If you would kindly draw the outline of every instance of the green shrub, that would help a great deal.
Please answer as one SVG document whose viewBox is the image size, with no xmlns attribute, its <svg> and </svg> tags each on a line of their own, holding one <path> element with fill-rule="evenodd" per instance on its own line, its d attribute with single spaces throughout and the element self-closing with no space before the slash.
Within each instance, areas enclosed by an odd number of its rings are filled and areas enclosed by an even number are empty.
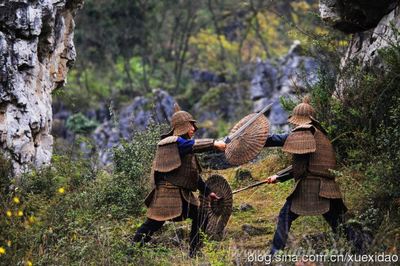
<svg viewBox="0 0 400 266">
<path fill-rule="evenodd" d="M 130 215 L 135 215 L 140 214 L 144 206 L 143 203 L 144 198 L 149 191 L 149 178 L 151 165 L 155 152 L 156 144 L 160 137 L 161 131 L 166 128 L 162 126 L 151 125 L 148 130 L 136 133 L 134 139 L 130 142 L 123 142 L 120 147 L 114 149 L 114 162 L 115 166 L 113 178 L 108 180 L 97 197 L 97 204 L 102 212 L 110 213 L 113 217 L 120 218 L 128 217 Z"/>
<path fill-rule="evenodd" d="M 77 113 L 69 117 L 66 123 L 66 125 L 67 129 L 75 133 L 76 134 L 88 134 L 92 132 L 98 125 L 95 121 L 89 119 L 81 113 Z"/>
<path fill-rule="evenodd" d="M 360 215 L 359 219 L 376 231 L 381 230 L 382 217 L 389 215 L 388 219 L 394 221 L 400 217 L 397 203 L 400 196 L 400 179 L 398 175 L 400 168 L 400 154 L 399 150 L 400 144 L 400 75 L 400 46 L 393 46 L 379 51 L 384 67 L 384 72 L 375 73 L 360 67 L 356 61 L 338 74 L 344 85 L 342 91 L 335 91 L 335 84 L 338 79 L 329 73 L 322 73 L 318 84 L 311 89 L 312 103 L 317 112 L 317 116 L 323 123 L 335 145 L 339 156 L 339 162 L 346 168 L 363 174 L 365 178 L 362 182 L 362 186 L 368 188 L 369 193 L 358 193 L 363 197 L 358 200 L 372 203 L 364 205 L 358 213 L 364 214 L 368 213 L 368 217 Z"/>
</svg>

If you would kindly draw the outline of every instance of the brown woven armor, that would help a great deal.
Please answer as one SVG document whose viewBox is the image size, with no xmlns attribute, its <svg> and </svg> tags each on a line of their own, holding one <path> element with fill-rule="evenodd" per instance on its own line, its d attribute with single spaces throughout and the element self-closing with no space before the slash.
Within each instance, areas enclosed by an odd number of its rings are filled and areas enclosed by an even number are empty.
<svg viewBox="0 0 400 266">
<path fill-rule="evenodd" d="M 193 152 L 202 152 L 211 150 L 214 146 L 214 139 L 196 139 L 192 149 L 193 149 Z"/>
<path fill-rule="evenodd" d="M 294 129 L 292 133 L 285 142 L 285 150 L 293 154 L 293 175 L 296 181 L 295 187 L 289 197 L 292 201 L 291 210 L 295 213 L 301 215 L 313 215 L 322 214 L 328 211 L 330 206 L 330 199 L 338 199 L 342 198 L 340 189 L 329 169 L 334 169 L 336 165 L 335 155 L 334 150 L 329 140 L 323 132 L 311 125 L 304 125 Z M 315 145 L 314 151 L 310 148 Z M 311 140 L 311 136 L 314 140 L 314 142 Z M 295 143 L 290 143 L 291 140 Z"/>
<path fill-rule="evenodd" d="M 328 138 L 319 130 L 317 128 L 314 135 L 317 147 L 316 151 L 311 154 L 308 170 L 310 174 L 318 176 L 330 178 L 334 178 L 334 176 L 330 173 L 329 169 L 336 169 L 336 158 L 334 150 L 332 145 Z"/>
<path fill-rule="evenodd" d="M 153 165 L 153 172 L 156 171 L 166 173 L 165 179 L 176 186 L 194 191 L 197 190 L 197 183 L 201 169 L 200 165 L 195 154 L 191 153 L 186 155 L 182 158 L 180 158 L 178 150 L 177 141 L 176 143 L 178 137 L 174 136 L 170 136 L 160 141 L 157 148 L 155 159 Z M 214 146 L 214 139 L 199 139 L 194 142 L 193 149 L 194 152 L 201 152 L 211 150 Z M 154 181 L 154 173 L 152 178 Z"/>
<path fill-rule="evenodd" d="M 175 186 L 166 186 L 157 186 L 157 188 L 152 190 L 152 192 L 147 196 L 145 201 L 148 208 L 146 216 L 151 219 L 159 221 L 163 221 L 172 219 L 177 217 L 181 215 L 182 211 L 182 202 L 180 194 L 180 189 Z"/>
<path fill-rule="evenodd" d="M 200 172 L 201 172 L 201 168 L 198 162 L 196 155 L 192 154 L 188 154 L 181 159 L 182 163 L 180 167 L 170 172 L 166 176 L 166 180 L 173 184 L 182 188 L 194 191 L 197 190 L 197 184 Z"/>
<path fill-rule="evenodd" d="M 150 176 L 153 189 L 146 197 L 145 203 L 148 208 L 147 215 L 148 218 L 160 221 L 164 221 L 173 219 L 179 221 L 182 217 L 182 199 L 193 205 L 199 206 L 199 201 L 191 191 L 197 190 L 197 183 L 200 176 L 201 168 L 194 153 L 185 155 L 182 159 L 180 156 L 177 142 L 178 136 L 186 135 L 192 126 L 197 130 L 194 119 L 190 113 L 180 110 L 179 105 L 175 104 L 175 112 L 171 119 L 171 131 L 161 137 L 165 137 L 157 144 L 157 149 Z M 210 139 L 205 139 L 201 140 L 195 140 L 193 147 L 194 152 L 204 151 L 213 147 L 214 140 Z M 156 174 L 162 173 L 163 179 L 156 184 Z"/>
<path fill-rule="evenodd" d="M 292 202 L 291 207 L 291 211 L 299 215 L 317 215 L 325 213 L 329 210 L 330 204 L 330 200 L 326 198 L 320 196 L 320 191 L 321 179 L 317 177 L 308 176 L 303 179 L 299 179 L 296 184 L 296 187 L 291 196 Z"/>
<path fill-rule="evenodd" d="M 182 208 L 182 199 L 193 205 L 199 206 L 199 199 L 191 192 L 197 190 L 197 183 L 200 176 L 201 168 L 198 162 L 195 154 L 191 153 L 186 155 L 180 159 L 176 136 L 170 136 L 160 141 L 158 144 L 151 174 L 151 180 L 153 188 L 146 198 L 145 203 L 148 208 L 147 217 L 158 221 L 175 220 L 181 220 Z M 199 152 L 209 150 L 214 147 L 214 139 L 200 139 L 195 141 L 193 148 L 193 152 Z M 155 183 L 155 172 L 165 173 L 164 177 L 165 181 L 157 185 Z"/>
<path fill-rule="evenodd" d="M 191 153 L 186 155 L 180 159 L 181 163 L 179 167 L 169 172 L 166 176 L 166 180 L 175 185 L 182 188 L 194 191 L 197 190 L 197 184 L 199 176 L 202 170 L 197 158 L 195 154 Z M 213 147 L 214 139 L 200 139 L 196 140 L 193 146 L 193 152 L 199 152 L 209 150 Z M 170 158 L 175 156 L 173 154 L 169 154 Z M 179 152 L 177 156 L 179 157 Z M 174 145 L 177 146 L 177 144 Z"/>
<path fill-rule="evenodd" d="M 159 221 L 173 220 L 182 220 L 182 198 L 190 204 L 197 206 L 201 205 L 198 199 L 191 191 L 185 190 L 171 184 L 167 183 L 167 184 L 157 186 L 157 188 L 152 190 L 152 191 L 148 196 L 145 201 L 148 208 L 146 216 L 151 219 Z"/>
<path fill-rule="evenodd" d="M 153 169 L 156 171 L 166 173 L 178 168 L 181 164 L 181 160 L 179 155 L 177 143 L 178 136 L 171 136 L 165 138 L 158 143 L 155 158 L 153 164 Z"/>
<path fill-rule="evenodd" d="M 312 125 L 302 125 L 304 126 L 295 127 L 297 128 L 293 129 L 292 134 L 290 134 L 285 142 L 282 150 L 289 153 L 294 154 L 304 154 L 311 153 L 316 151 L 316 141 L 313 134 L 313 129 L 314 129 Z"/>
</svg>

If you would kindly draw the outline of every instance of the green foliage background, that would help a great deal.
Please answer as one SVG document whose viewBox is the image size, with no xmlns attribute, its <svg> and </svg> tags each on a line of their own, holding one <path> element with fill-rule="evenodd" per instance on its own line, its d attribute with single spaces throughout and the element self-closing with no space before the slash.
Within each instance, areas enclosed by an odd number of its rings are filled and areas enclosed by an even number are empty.
<svg viewBox="0 0 400 266">
<path fill-rule="evenodd" d="M 83 9 L 78 13 L 76 21 L 75 41 L 77 52 L 77 62 L 69 74 L 67 86 L 55 93 L 55 101 L 76 112 L 83 112 L 113 102 L 113 107 L 117 108 L 138 95 L 145 95 L 155 88 L 165 89 L 182 102 L 187 104 L 186 109 L 190 110 L 196 102 L 200 101 L 202 95 L 215 85 L 209 82 L 201 83 L 193 81 L 192 70 L 209 71 L 224 79 L 227 85 L 232 87 L 243 80 L 243 87 L 249 87 L 251 79 L 243 68 L 245 64 L 253 63 L 258 59 L 271 59 L 285 54 L 294 40 L 299 39 L 306 48 L 314 42 L 331 36 L 330 42 L 338 48 L 344 46 L 346 42 L 339 44 L 343 37 L 332 31 L 321 22 L 318 16 L 318 1 L 267 1 L 255 0 L 241 1 L 237 0 L 229 1 L 224 0 L 212 1 L 207 0 L 195 1 L 154 1 L 121 0 L 103 1 L 87 0 Z"/>
</svg>

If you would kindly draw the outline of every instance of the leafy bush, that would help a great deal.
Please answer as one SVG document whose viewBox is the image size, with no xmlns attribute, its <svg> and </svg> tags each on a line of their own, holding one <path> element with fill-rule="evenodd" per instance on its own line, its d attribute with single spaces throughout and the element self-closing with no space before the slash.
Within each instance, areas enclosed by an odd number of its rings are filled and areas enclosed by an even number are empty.
<svg viewBox="0 0 400 266">
<path fill-rule="evenodd" d="M 129 143 L 124 141 L 119 148 L 114 149 L 114 157 L 115 169 L 114 177 L 108 180 L 97 197 L 97 204 L 102 211 L 109 213 L 114 217 L 121 218 L 127 217 L 132 214 L 136 215 L 141 213 L 143 206 L 143 200 L 149 190 L 149 178 L 152 160 L 155 153 L 156 144 L 160 137 L 161 131 L 166 128 L 162 126 L 151 125 L 147 131 L 143 132 L 136 132 L 134 139 Z"/>
<path fill-rule="evenodd" d="M 66 126 L 68 129 L 76 134 L 88 134 L 94 130 L 98 125 L 95 121 L 89 119 L 82 114 L 83 113 L 79 113 L 73 115 L 69 117 L 66 123 Z"/>
<path fill-rule="evenodd" d="M 141 213 L 144 197 L 148 189 L 148 177 L 156 143 L 164 126 L 152 126 L 146 131 L 137 133 L 131 143 L 123 143 L 115 152 L 115 168 L 113 173 L 94 169 L 90 158 L 81 153 L 77 153 L 73 157 L 67 150 L 66 155 L 54 154 L 51 166 L 31 173 L 21 177 L 19 186 L 15 184 L 9 177 L 10 166 L 7 160 L 0 158 L 1 187 L 0 202 L 0 265 L 26 265 L 30 263 L 41 265 L 53 265 L 90 264 L 94 265 L 115 264 L 124 265 L 141 263 L 169 254 L 169 250 L 136 250 L 129 242 L 128 238 L 139 224 L 131 217 Z M 162 260 L 154 265 L 160 265 L 167 261 Z"/>
<path fill-rule="evenodd" d="M 400 90 L 399 86 L 400 82 L 400 46 L 393 46 L 379 51 L 384 67 L 384 71 L 375 73 L 361 68 L 357 62 L 340 71 L 338 78 L 328 73 L 321 73 L 320 82 L 312 88 L 312 102 L 317 112 L 317 116 L 323 123 L 334 143 L 340 157 L 340 161 L 350 171 L 342 170 L 346 172 L 360 172 L 366 177 L 362 182 L 362 186 L 368 189 L 368 193 L 359 194 L 363 197 L 357 201 L 373 203 L 361 207 L 360 214 L 364 213 L 368 210 L 376 210 L 368 213 L 368 218 L 365 222 L 377 230 L 381 230 L 380 225 L 387 214 L 389 220 L 394 220 L 400 217 L 398 206 L 400 180 L 398 176 L 400 165 L 399 139 L 400 135 Z M 335 92 L 335 83 L 339 79 L 342 83 L 342 89 Z M 360 220 L 365 220 L 365 216 L 360 215 Z"/>
</svg>

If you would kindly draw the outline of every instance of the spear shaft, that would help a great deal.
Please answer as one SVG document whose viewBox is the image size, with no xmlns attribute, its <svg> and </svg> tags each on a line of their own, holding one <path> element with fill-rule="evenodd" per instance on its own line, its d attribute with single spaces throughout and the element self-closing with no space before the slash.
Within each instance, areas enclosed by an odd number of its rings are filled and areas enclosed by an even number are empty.
<svg viewBox="0 0 400 266">
<path fill-rule="evenodd" d="M 238 189 L 232 192 L 232 194 L 235 194 L 242 191 L 259 186 L 263 184 L 268 183 L 267 180 L 267 179 L 260 181 L 250 185 L 243 188 Z M 278 172 L 277 173 L 278 176 L 280 176 L 289 172 L 293 170 L 292 164 L 284 169 Z"/>
</svg>

